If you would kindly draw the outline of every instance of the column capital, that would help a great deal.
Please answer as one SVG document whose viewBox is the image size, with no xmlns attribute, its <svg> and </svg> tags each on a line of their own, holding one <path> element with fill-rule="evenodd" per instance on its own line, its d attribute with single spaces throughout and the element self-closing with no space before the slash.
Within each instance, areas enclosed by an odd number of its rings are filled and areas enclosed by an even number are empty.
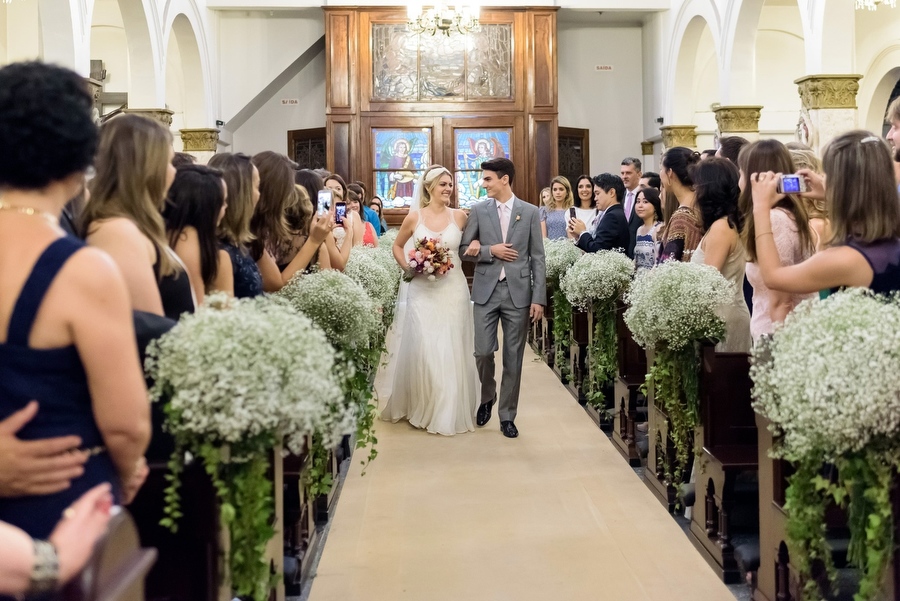
<svg viewBox="0 0 900 601">
<path fill-rule="evenodd" d="M 168 130 L 171 126 L 173 121 L 172 117 L 174 113 L 172 110 L 161 108 L 137 109 L 126 108 L 124 112 L 128 114 L 136 114 L 153 120 L 162 123 Z"/>
<path fill-rule="evenodd" d="M 754 105 L 730 105 L 726 106 L 720 106 L 714 109 L 718 129 L 721 134 L 758 133 L 759 129 L 759 123 L 762 106 Z"/>
<path fill-rule="evenodd" d="M 679 146 L 697 149 L 697 140 L 696 125 L 669 125 L 667 126 L 661 126 L 660 130 L 664 147 L 667 149 Z"/>
<path fill-rule="evenodd" d="M 196 129 L 179 129 L 183 145 L 184 152 L 216 152 L 219 138 L 219 130 L 212 128 L 200 128 Z"/>
<path fill-rule="evenodd" d="M 654 153 L 654 142 L 650 141 L 641 141 L 641 148 L 642 156 L 652 156 Z"/>
<path fill-rule="evenodd" d="M 858 81 L 862 78 L 862 75 L 854 74 L 820 74 L 801 77 L 793 82 L 798 85 L 803 107 L 808 110 L 815 109 L 857 109 L 856 96 L 859 89 Z"/>
</svg>

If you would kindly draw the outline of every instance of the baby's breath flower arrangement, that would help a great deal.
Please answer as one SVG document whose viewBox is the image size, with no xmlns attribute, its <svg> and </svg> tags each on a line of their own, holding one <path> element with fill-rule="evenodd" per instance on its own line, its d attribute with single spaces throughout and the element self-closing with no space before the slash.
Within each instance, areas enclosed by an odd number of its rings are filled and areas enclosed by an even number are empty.
<svg viewBox="0 0 900 601">
<path fill-rule="evenodd" d="M 368 379 L 377 369 L 382 350 L 379 342 L 381 323 L 374 302 L 362 286 L 345 274 L 334 270 L 328 270 L 309 275 L 297 275 L 277 293 L 322 329 L 338 353 L 337 376 L 343 387 L 346 404 L 355 408 L 357 417 L 357 448 L 370 447 L 368 461 L 376 456 L 373 428 L 377 404 L 371 403 L 373 390 Z M 332 482 L 314 479 L 330 477 L 330 470 L 310 469 L 307 487 L 310 493 L 328 492 Z M 322 451 L 320 437 L 314 439 L 315 451 Z"/>
<path fill-rule="evenodd" d="M 831 555 L 823 535 L 824 514 L 830 499 L 848 507 L 851 535 L 850 558 L 863 574 L 856 600 L 876 599 L 881 580 L 894 548 L 894 525 L 890 494 L 894 469 L 900 459 L 900 300 L 876 295 L 864 289 L 851 289 L 837 293 L 824 301 L 804 301 L 792 312 L 770 339 L 765 339 L 754 348 L 751 372 L 755 410 L 770 419 L 781 441 L 771 454 L 795 462 L 798 471 L 790 478 L 786 501 L 792 562 L 806 578 L 805 587 L 810 597 L 821 594 L 810 574 L 812 561 L 818 558 L 830 566 Z M 837 477 L 823 477 L 823 460 L 837 468 Z"/>
<path fill-rule="evenodd" d="M 268 563 L 263 559 L 266 543 L 274 534 L 271 524 L 274 506 L 267 474 L 269 457 L 281 436 L 287 448 L 299 454 L 307 437 L 315 432 L 334 444 L 353 427 L 355 417 L 351 409 L 333 409 L 342 392 L 334 373 L 335 354 L 324 333 L 304 316 L 282 303 L 266 298 L 238 301 L 221 294 L 211 295 L 195 314 L 183 316 L 176 327 L 149 346 L 146 370 L 155 383 L 150 392 L 151 400 L 165 402 L 166 428 L 174 436 L 176 448 L 170 460 L 171 483 L 166 492 L 166 517 L 162 523 L 175 531 L 180 514 L 178 488 L 186 451 L 202 459 L 218 493 L 222 522 L 228 526 L 231 550 L 227 563 L 235 594 L 261 601 L 268 596 L 270 579 Z"/>
<path fill-rule="evenodd" d="M 380 236 L 378 240 L 378 249 L 380 250 L 387 249 L 390 253 L 390 249 L 393 245 L 399 232 L 399 228 L 390 228 Z"/>
<path fill-rule="evenodd" d="M 344 269 L 344 273 L 363 286 L 381 312 L 383 329 L 386 333 L 392 321 L 399 285 L 394 283 L 395 278 L 376 257 L 377 249 L 357 246 L 352 249 L 346 265 Z"/>
<path fill-rule="evenodd" d="M 561 279 L 560 287 L 570 304 L 579 309 L 592 312 L 594 327 L 591 345 L 588 350 L 589 375 L 588 402 L 598 406 L 604 404 L 602 389 L 604 385 L 614 379 L 617 367 L 617 349 L 616 318 L 617 302 L 630 285 L 634 269 L 634 262 L 621 252 L 604 250 L 583 255 L 572 265 Z"/>
<path fill-rule="evenodd" d="M 670 434 L 676 450 L 676 464 L 672 474 L 666 475 L 677 489 L 682 480 L 684 467 L 687 463 L 694 429 L 698 421 L 699 398 L 698 385 L 699 363 L 699 342 L 706 339 L 719 340 L 725 335 L 725 322 L 718 314 L 719 307 L 732 302 L 735 287 L 713 267 L 699 264 L 668 261 L 654 268 L 639 272 L 625 297 L 625 303 L 629 306 L 624 315 L 624 320 L 638 343 L 655 354 L 646 385 L 652 385 L 655 401 L 667 414 L 671 424 Z"/>
<path fill-rule="evenodd" d="M 568 377 L 568 363 L 558 358 L 568 353 L 568 348 L 571 343 L 572 313 L 572 307 L 562 290 L 560 284 L 561 280 L 567 271 L 584 253 L 574 245 L 572 241 L 567 239 L 559 239 L 553 240 L 544 238 L 543 242 L 545 251 L 546 279 L 548 289 L 552 291 L 553 313 L 553 332 L 556 361 L 561 373 L 564 377 Z"/>
</svg>

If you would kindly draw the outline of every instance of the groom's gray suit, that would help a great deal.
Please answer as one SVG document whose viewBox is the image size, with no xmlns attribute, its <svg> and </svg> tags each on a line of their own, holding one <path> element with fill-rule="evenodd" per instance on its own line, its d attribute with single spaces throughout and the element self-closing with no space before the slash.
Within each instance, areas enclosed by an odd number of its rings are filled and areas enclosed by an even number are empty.
<svg viewBox="0 0 900 601">
<path fill-rule="evenodd" d="M 531 304 L 546 305 L 545 266 L 544 250 L 538 208 L 513 196 L 506 241 L 503 239 L 497 203 L 493 198 L 480 202 L 471 209 L 460 247 L 460 255 L 463 259 L 476 262 L 471 298 L 474 304 L 475 358 L 481 384 L 481 403 L 492 403 L 497 397 L 494 354 L 498 349 L 497 331 L 498 322 L 502 322 L 504 336 L 503 367 L 498 413 L 500 421 L 514 421 L 518 403 L 522 364 Z M 519 253 L 514 261 L 504 261 L 492 256 L 489 246 L 507 242 Z M 465 255 L 466 251 L 473 240 L 478 240 L 481 246 L 478 257 Z M 501 282 L 501 271 L 505 272 Z"/>
</svg>

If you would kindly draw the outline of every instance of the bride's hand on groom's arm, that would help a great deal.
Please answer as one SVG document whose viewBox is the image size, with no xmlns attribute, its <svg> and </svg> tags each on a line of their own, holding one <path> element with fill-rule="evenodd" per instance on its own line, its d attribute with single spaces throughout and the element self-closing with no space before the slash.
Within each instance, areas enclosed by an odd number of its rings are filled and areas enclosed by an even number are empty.
<svg viewBox="0 0 900 601">
<path fill-rule="evenodd" d="M 477 240 L 473 240 L 468 246 L 464 254 L 466 256 L 473 256 L 477 257 L 480 252 L 481 246 L 480 242 Z"/>
</svg>

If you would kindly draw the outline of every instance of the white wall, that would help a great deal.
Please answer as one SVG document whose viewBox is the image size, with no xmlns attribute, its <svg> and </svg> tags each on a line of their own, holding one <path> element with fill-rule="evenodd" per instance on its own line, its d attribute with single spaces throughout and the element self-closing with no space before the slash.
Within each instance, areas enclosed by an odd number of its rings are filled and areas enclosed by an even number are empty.
<svg viewBox="0 0 900 601">
<path fill-rule="evenodd" d="M 6 54 L 5 60 L 12 62 L 27 60 L 34 60 L 41 56 L 40 33 L 37 2 L 14 2 L 4 6 L 6 14 L 4 38 Z"/>
<path fill-rule="evenodd" d="M 252 154 L 265 150 L 270 150 L 287 154 L 287 130 L 325 127 L 325 56 L 323 51 L 313 59 L 308 66 L 299 73 L 286 85 L 271 98 L 233 134 L 233 147 L 228 151 Z M 293 106 L 281 104 L 281 99 L 298 98 L 301 104 Z"/>
<path fill-rule="evenodd" d="M 559 49 L 558 60 L 559 82 L 559 126 L 590 129 L 590 169 L 592 176 L 606 171 L 618 173 L 621 159 L 626 156 L 641 156 L 640 142 L 645 139 L 644 133 L 642 53 L 642 31 L 639 27 L 609 28 L 560 22 L 558 26 Z M 613 65 L 613 71 L 595 71 L 595 65 Z"/>
</svg>

